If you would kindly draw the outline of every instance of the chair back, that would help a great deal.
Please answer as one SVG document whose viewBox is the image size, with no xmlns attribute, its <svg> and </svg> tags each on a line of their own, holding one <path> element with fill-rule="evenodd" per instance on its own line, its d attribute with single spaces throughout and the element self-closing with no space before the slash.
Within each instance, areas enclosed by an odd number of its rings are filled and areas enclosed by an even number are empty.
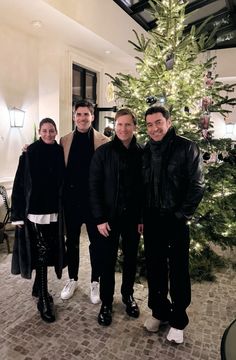
<svg viewBox="0 0 236 360">
<path fill-rule="evenodd" d="M 4 204 L 6 210 L 6 214 L 4 218 L 3 223 L 5 224 L 10 221 L 10 215 L 11 209 L 9 203 L 8 195 L 5 187 L 1 185 L 0 186 L 0 194 L 3 200 L 3 204 Z"/>
</svg>

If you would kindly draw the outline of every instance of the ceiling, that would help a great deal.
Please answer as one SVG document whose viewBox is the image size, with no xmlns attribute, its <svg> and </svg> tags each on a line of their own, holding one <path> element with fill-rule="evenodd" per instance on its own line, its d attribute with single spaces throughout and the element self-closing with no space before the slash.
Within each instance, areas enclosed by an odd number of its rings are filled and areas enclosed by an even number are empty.
<svg viewBox="0 0 236 360">
<path fill-rule="evenodd" d="M 219 28 L 216 33 L 215 44 L 214 49 L 221 49 L 225 48 L 236 47 L 236 0 L 190 0 L 185 2 L 187 3 L 186 8 L 186 32 L 190 29 L 192 25 L 200 25 L 204 20 L 210 16 L 213 16 L 212 20 L 208 23 L 206 30 L 210 33 L 217 25 Z M 154 28 L 158 19 L 154 19 L 149 11 L 150 6 L 149 4 L 149 0 L 112 0 L 116 3 L 138 23 L 146 30 L 150 30 Z"/>
<path fill-rule="evenodd" d="M 129 35 L 132 34 L 132 27 L 141 32 L 142 27 L 132 19 L 128 17 L 126 13 L 111 0 L 96 1 L 92 0 L 19 0 L 0 0 L 0 22 L 1 26 L 7 26 L 18 32 L 24 33 L 37 39 L 66 44 L 72 48 L 77 49 L 86 56 L 105 63 L 119 66 L 122 70 L 134 67 L 134 51 L 128 42 Z M 122 24 L 122 28 L 118 33 L 117 28 L 117 24 Z M 4 36 L 4 29 L 0 33 L 0 41 Z M 105 22 L 104 20 L 104 13 L 108 14 Z"/>
<path fill-rule="evenodd" d="M 133 37 L 133 29 L 138 33 L 143 33 L 145 29 L 151 29 L 154 25 L 154 19 L 151 19 L 148 10 L 148 0 L 105 0 L 101 1 L 89 0 L 12 0 L 0 0 L 0 22 L 1 26 L 6 25 L 15 30 L 29 35 L 35 38 L 53 42 L 51 43 L 59 42 L 78 50 L 85 55 L 109 65 L 109 67 L 119 68 L 121 72 L 135 70 L 135 60 L 136 52 L 127 40 Z M 236 0 L 219 0 L 215 1 L 209 0 L 201 0 L 193 1 L 190 0 L 187 6 L 188 18 L 188 24 L 198 23 L 203 20 L 203 15 L 208 16 L 214 13 L 215 22 L 221 20 L 221 27 L 217 34 L 218 38 L 217 48 L 223 49 L 225 47 L 236 47 L 236 37 L 233 36 L 236 30 L 235 19 L 235 6 Z M 228 13 L 229 23 L 225 24 L 226 15 L 220 15 Z M 0 33 L 0 39 L 4 39 L 4 29 Z M 232 34 L 233 38 L 225 39 Z M 127 12 L 132 15 L 128 17 Z M 122 11 L 125 7 L 126 11 Z M 220 40 L 224 37 L 224 41 Z"/>
</svg>

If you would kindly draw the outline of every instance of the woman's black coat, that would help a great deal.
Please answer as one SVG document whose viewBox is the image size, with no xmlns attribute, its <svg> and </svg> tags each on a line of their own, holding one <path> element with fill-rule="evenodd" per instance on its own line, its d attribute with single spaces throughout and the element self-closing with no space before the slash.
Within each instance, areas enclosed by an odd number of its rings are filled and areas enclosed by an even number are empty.
<svg viewBox="0 0 236 360">
<path fill-rule="evenodd" d="M 12 274 L 20 274 L 24 278 L 31 279 L 32 270 L 36 268 L 35 267 L 32 254 L 31 242 L 29 236 L 29 230 L 27 226 L 27 218 L 29 207 L 31 191 L 32 191 L 32 183 L 30 170 L 29 154 L 32 146 L 35 150 L 35 147 L 40 146 L 40 139 L 28 147 L 27 151 L 20 156 L 19 163 L 14 181 L 12 195 L 12 205 L 11 220 L 14 221 L 24 220 L 24 224 L 21 228 L 17 226 L 15 233 L 15 239 L 13 247 L 12 261 L 11 270 Z M 56 242 L 55 254 L 53 263 L 49 260 L 49 266 L 54 266 L 57 277 L 61 278 L 62 274 L 62 270 L 65 266 L 65 248 L 63 226 L 61 198 L 62 186 L 64 174 L 64 157 L 62 148 L 58 144 L 58 166 L 62 168 L 59 171 L 60 175 L 58 179 L 58 183 L 54 185 L 57 186 L 59 190 L 59 195 L 58 199 L 59 203 L 59 212 L 58 216 L 59 226 L 59 236 Z"/>
</svg>

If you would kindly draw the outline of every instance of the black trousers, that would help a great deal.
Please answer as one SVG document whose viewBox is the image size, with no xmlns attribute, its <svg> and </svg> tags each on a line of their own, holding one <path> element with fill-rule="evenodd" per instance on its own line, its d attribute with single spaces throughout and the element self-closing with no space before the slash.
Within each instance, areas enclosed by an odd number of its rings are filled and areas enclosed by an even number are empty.
<svg viewBox="0 0 236 360">
<path fill-rule="evenodd" d="M 121 243 L 121 247 L 123 254 L 123 265 L 122 278 L 121 293 L 123 297 L 126 297 L 133 294 L 134 290 L 133 289 L 136 273 L 137 255 L 140 236 L 137 230 L 138 226 L 137 222 L 132 219 L 128 214 L 125 213 L 121 216 L 116 218 L 116 221 L 110 224 L 111 229 L 109 237 L 103 237 L 102 245 L 103 259 L 102 272 L 100 280 L 100 297 L 103 304 L 112 305 L 115 286 L 115 265 L 116 265 L 119 243 Z"/>
<path fill-rule="evenodd" d="M 191 289 L 189 271 L 189 228 L 183 220 L 179 220 L 173 215 L 160 215 L 156 210 L 146 212 L 144 219 L 144 239 L 146 259 L 147 276 L 149 292 L 148 299 L 148 305 L 151 310 L 154 317 L 160 320 L 169 321 L 170 326 L 179 329 L 184 329 L 189 321 L 186 313 L 186 309 L 189 305 L 191 301 Z M 170 301 L 168 298 L 168 291 L 170 296 Z"/>
<path fill-rule="evenodd" d="M 32 261 L 32 268 L 36 268 L 39 266 L 54 266 L 56 262 L 56 257 L 59 255 L 55 253 L 58 247 L 56 243 L 58 240 L 58 222 L 53 222 L 49 224 L 37 224 L 27 220 L 27 221 L 31 243 Z"/>
<path fill-rule="evenodd" d="M 98 281 L 101 273 L 101 256 L 99 243 L 102 237 L 98 231 L 95 223 L 91 214 L 87 208 L 81 209 L 74 204 L 67 201 L 64 206 L 65 217 L 66 231 L 66 243 L 67 253 L 68 273 L 70 279 L 78 280 L 79 265 L 80 259 L 80 236 L 82 223 L 86 225 L 87 232 L 90 243 L 89 247 L 91 267 L 91 281 Z"/>
<path fill-rule="evenodd" d="M 49 224 L 37 224 L 27 220 L 31 243 L 32 255 L 33 253 L 32 259 L 34 259 L 34 267 L 36 271 L 35 282 L 34 280 L 33 290 L 39 297 L 40 301 L 49 301 L 48 294 L 48 289 L 47 268 L 51 265 L 55 265 L 55 261 L 56 251 L 57 248 L 55 242 L 58 241 L 58 222 L 53 222 Z"/>
</svg>

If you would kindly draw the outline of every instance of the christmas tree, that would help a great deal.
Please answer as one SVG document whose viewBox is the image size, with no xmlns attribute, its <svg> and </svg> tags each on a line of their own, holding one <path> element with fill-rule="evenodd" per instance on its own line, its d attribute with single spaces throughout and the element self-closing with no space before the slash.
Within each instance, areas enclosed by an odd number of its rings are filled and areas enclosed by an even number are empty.
<svg viewBox="0 0 236 360">
<path fill-rule="evenodd" d="M 215 72 L 216 62 L 216 57 L 204 58 L 207 50 L 211 48 L 214 44 L 216 28 L 209 34 L 205 30 L 208 19 L 197 28 L 193 25 L 189 33 L 185 33 L 185 2 L 177 0 L 150 0 L 152 17 L 156 19 L 156 27 L 145 36 L 134 31 L 136 42 L 129 41 L 134 47 L 138 54 L 136 58 L 136 75 L 119 73 L 114 77 L 108 74 L 114 87 L 116 98 L 122 101 L 123 105 L 132 109 L 137 116 L 139 127 L 138 137 L 140 142 L 147 141 L 144 114 L 147 108 L 153 104 L 164 105 L 170 110 L 172 122 L 178 133 L 197 142 L 202 150 L 205 166 L 206 190 L 204 198 L 191 222 L 191 233 L 190 266 L 192 277 L 199 280 L 214 278 L 214 267 L 222 265 L 224 261 L 214 251 L 216 244 L 224 249 L 236 245 L 236 180 L 236 152 L 232 147 L 231 139 L 214 139 L 211 117 L 212 113 L 219 113 L 225 118 L 231 110 L 230 106 L 236 105 L 236 99 L 228 96 L 234 90 L 235 84 L 231 85 L 225 84 L 218 80 L 218 76 Z M 141 243 L 139 263 L 142 270 L 143 252 L 143 243 Z"/>
</svg>

